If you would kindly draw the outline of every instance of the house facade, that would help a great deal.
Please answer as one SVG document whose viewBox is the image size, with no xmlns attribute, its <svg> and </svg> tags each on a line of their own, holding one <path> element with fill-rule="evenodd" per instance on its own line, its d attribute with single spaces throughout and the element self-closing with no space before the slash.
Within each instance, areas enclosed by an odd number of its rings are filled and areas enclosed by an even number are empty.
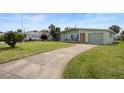
<svg viewBox="0 0 124 93">
<path fill-rule="evenodd" d="M 0 35 L 3 35 L 5 33 L 1 32 L 0 31 Z"/>
<path fill-rule="evenodd" d="M 114 39 L 114 34 L 115 34 L 112 30 L 106 29 L 97 29 L 83 28 L 67 28 L 69 29 L 65 29 L 65 30 L 61 32 L 61 41 L 69 41 L 69 42 L 73 41 L 82 43 L 95 44 L 109 44 L 113 43 Z"/>
<path fill-rule="evenodd" d="M 30 31 L 23 33 L 26 34 L 26 40 L 41 40 L 41 36 L 42 34 L 46 34 L 48 38 L 48 40 L 52 40 L 50 39 L 52 38 L 48 30 L 44 30 L 40 31 Z"/>
</svg>

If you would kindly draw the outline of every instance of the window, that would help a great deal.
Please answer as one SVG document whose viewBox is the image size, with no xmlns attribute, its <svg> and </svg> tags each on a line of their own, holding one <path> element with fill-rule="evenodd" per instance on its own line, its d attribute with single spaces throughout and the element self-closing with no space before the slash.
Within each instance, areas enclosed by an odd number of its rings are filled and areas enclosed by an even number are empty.
<svg viewBox="0 0 124 93">
<path fill-rule="evenodd" d="M 79 35 L 77 33 L 77 39 L 79 39 Z"/>
<path fill-rule="evenodd" d="M 73 40 L 73 35 L 71 35 L 71 40 Z"/>
</svg>

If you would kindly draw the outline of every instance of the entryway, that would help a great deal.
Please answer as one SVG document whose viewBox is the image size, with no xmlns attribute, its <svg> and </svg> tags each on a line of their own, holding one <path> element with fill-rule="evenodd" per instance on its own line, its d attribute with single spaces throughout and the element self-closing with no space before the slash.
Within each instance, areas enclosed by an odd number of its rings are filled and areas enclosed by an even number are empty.
<svg viewBox="0 0 124 93">
<path fill-rule="evenodd" d="M 80 33 L 80 41 L 81 43 L 85 43 L 85 33 Z"/>
</svg>

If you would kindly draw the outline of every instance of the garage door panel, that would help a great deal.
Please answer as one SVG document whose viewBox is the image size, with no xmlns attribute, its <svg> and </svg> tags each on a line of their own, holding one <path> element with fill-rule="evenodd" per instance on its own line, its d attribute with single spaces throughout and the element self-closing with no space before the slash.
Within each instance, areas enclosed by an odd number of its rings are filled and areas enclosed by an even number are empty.
<svg viewBox="0 0 124 93">
<path fill-rule="evenodd" d="M 103 44 L 103 33 L 89 33 L 88 36 L 88 43 L 93 44 Z"/>
</svg>

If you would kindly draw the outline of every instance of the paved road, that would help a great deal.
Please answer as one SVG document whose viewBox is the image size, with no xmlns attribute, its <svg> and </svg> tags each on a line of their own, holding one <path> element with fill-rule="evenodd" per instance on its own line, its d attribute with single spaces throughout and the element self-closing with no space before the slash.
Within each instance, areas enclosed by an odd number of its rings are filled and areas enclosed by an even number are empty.
<svg viewBox="0 0 124 93">
<path fill-rule="evenodd" d="M 63 71 L 65 66 L 69 61 L 71 59 L 78 54 L 94 47 L 96 46 L 94 45 L 81 44 L 77 44 L 71 47 L 60 49 L 48 52 L 43 53 L 28 57 L 13 61 L 3 64 L 0 65 L 0 78 L 6 79 L 6 78 L 10 79 L 14 79 L 18 78 L 21 79 L 25 78 L 30 79 L 37 79 L 42 78 L 49 79 L 58 79 L 62 78 Z"/>
</svg>

